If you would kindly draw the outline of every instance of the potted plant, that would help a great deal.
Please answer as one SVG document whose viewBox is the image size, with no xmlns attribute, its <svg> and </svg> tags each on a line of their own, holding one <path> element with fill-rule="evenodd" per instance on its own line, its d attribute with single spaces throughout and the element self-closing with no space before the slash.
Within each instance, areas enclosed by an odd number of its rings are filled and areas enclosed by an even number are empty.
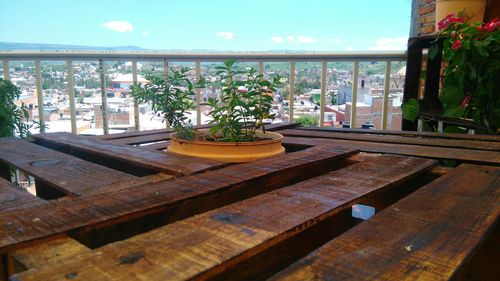
<svg viewBox="0 0 500 281">
<path fill-rule="evenodd" d="M 488 133 L 499 133 L 500 123 L 500 19 L 494 19 L 485 24 L 477 23 L 469 24 L 461 17 L 450 14 L 439 22 L 439 36 L 443 41 L 444 78 L 439 98 L 443 108 L 443 117 L 472 120 L 480 127 L 485 127 Z M 410 100 L 402 105 L 404 118 L 413 121 L 417 118 L 419 110 L 419 104 L 417 100 Z M 434 46 L 428 51 L 431 59 L 437 54 L 438 48 Z M 450 127 L 450 132 L 462 132 L 456 127 Z"/>
<path fill-rule="evenodd" d="M 216 66 L 217 74 L 221 77 L 222 87 L 219 99 L 209 98 L 205 105 L 211 106 L 211 110 L 208 114 L 212 120 L 208 122 L 211 127 L 203 130 L 195 128 L 190 122 L 186 115 L 195 106 L 192 100 L 195 88 L 205 86 L 204 78 L 194 86 L 187 76 L 189 69 L 184 68 L 180 71 L 172 70 L 167 81 L 157 77 L 148 76 L 150 84 L 132 86 L 132 95 L 140 102 L 152 102 L 153 112 L 162 114 L 167 122 L 174 127 L 175 132 L 171 137 L 171 144 L 167 147 L 168 152 L 197 157 L 212 159 L 227 162 L 245 162 L 284 154 L 285 150 L 281 143 L 282 135 L 265 130 L 265 120 L 274 120 L 275 116 L 271 114 L 272 100 L 272 95 L 280 81 L 280 77 L 275 77 L 272 81 L 268 81 L 253 68 L 243 71 L 235 70 L 235 60 L 226 60 L 222 66 Z"/>
</svg>

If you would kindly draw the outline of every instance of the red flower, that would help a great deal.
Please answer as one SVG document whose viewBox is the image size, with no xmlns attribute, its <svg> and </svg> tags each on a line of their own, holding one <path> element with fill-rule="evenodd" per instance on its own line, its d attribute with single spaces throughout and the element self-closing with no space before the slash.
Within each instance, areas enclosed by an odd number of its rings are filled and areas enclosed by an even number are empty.
<svg viewBox="0 0 500 281">
<path fill-rule="evenodd" d="M 457 31 L 456 33 L 456 31 L 452 31 L 450 35 L 452 37 L 450 38 L 455 38 L 456 36 Z"/>
<path fill-rule="evenodd" d="M 451 23 L 463 23 L 464 21 L 465 20 L 459 17 L 452 17 L 448 19 L 448 22 Z"/>
<path fill-rule="evenodd" d="M 457 39 L 457 40 L 454 41 L 452 45 L 452 49 L 457 50 L 460 48 L 461 48 L 462 44 L 462 41 Z"/>
<path fill-rule="evenodd" d="M 458 17 L 456 17 L 453 13 L 448 15 L 438 23 L 438 29 L 441 30 L 447 28 L 449 24 L 454 23 L 461 23 L 465 21 L 462 18 Z"/>
<path fill-rule="evenodd" d="M 467 95 L 461 100 L 460 105 L 460 107 L 464 108 L 468 106 L 472 98 L 472 95 Z"/>
<path fill-rule="evenodd" d="M 496 30 L 499 26 L 500 28 L 500 20 L 498 18 L 494 18 L 484 25 L 483 29 L 487 32 L 490 32 Z"/>
</svg>

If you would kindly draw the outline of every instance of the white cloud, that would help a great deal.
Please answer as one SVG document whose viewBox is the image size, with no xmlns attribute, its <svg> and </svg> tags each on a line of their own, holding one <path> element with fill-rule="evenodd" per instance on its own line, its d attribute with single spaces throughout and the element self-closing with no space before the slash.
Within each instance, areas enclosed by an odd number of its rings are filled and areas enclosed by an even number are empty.
<svg viewBox="0 0 500 281">
<path fill-rule="evenodd" d="M 111 30 L 119 32 L 132 32 L 133 30 L 133 25 L 126 21 L 108 21 L 101 25 L 104 27 Z"/>
<path fill-rule="evenodd" d="M 302 36 L 298 36 L 297 40 L 302 43 L 312 43 L 316 42 L 316 39 L 311 37 Z"/>
<path fill-rule="evenodd" d="M 291 35 L 288 35 L 287 38 L 289 42 L 295 42 L 295 37 Z"/>
<path fill-rule="evenodd" d="M 142 35 L 146 36 L 149 35 L 149 31 L 144 31 L 143 30 Z"/>
<path fill-rule="evenodd" d="M 341 42 L 341 39 L 339 38 L 332 38 L 331 37 L 330 42 L 336 44 Z"/>
<path fill-rule="evenodd" d="M 227 40 L 231 40 L 234 36 L 234 33 L 230 32 L 215 32 L 214 34 L 219 37 L 221 37 Z"/>
<path fill-rule="evenodd" d="M 351 46 L 349 46 L 345 49 L 348 51 L 354 51 L 355 49 Z"/>
<path fill-rule="evenodd" d="M 272 38 L 271 36 L 271 41 L 275 43 L 280 43 L 284 42 L 284 39 L 280 36 L 273 36 Z"/>
<path fill-rule="evenodd" d="M 405 50 L 407 49 L 407 45 L 408 37 L 396 37 L 394 38 L 382 38 L 376 41 L 376 45 L 372 47 L 368 48 L 371 50 Z"/>
</svg>

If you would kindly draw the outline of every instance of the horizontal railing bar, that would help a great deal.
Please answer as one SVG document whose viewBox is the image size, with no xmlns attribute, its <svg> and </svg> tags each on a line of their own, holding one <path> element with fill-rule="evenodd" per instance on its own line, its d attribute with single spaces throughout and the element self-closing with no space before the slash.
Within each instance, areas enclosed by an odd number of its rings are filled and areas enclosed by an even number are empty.
<svg viewBox="0 0 500 281">
<path fill-rule="evenodd" d="M 268 62 L 313 61 L 340 61 L 359 60 L 363 61 L 394 60 L 399 60 L 406 59 L 406 51 L 360 51 L 336 52 L 287 53 L 250 52 L 198 53 L 178 53 L 156 52 L 119 52 L 115 51 L 103 52 L 78 52 L 56 51 L 0 51 L 0 59 L 19 60 L 31 60 L 35 59 L 44 60 L 71 60 L 76 61 L 81 60 L 85 61 L 90 60 L 136 60 L 140 61 L 157 60 L 180 61 L 191 62 L 198 61 L 207 62 L 216 61 L 216 62 L 228 59 L 236 59 L 240 61 L 264 61 Z"/>
</svg>

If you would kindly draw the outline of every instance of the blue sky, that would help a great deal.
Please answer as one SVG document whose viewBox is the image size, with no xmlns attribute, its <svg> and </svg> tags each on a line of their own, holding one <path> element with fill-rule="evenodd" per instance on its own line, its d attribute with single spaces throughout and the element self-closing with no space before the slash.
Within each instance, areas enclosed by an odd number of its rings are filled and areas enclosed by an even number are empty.
<svg viewBox="0 0 500 281">
<path fill-rule="evenodd" d="M 409 32 L 411 8 L 411 0 L 231 0 L 135 0 L 0 0 L 0 42 L 41 43 L 98 46 L 121 46 L 132 45 L 150 49 L 196 49 L 250 51 L 285 50 L 325 51 L 406 49 L 406 42 Z"/>
</svg>

